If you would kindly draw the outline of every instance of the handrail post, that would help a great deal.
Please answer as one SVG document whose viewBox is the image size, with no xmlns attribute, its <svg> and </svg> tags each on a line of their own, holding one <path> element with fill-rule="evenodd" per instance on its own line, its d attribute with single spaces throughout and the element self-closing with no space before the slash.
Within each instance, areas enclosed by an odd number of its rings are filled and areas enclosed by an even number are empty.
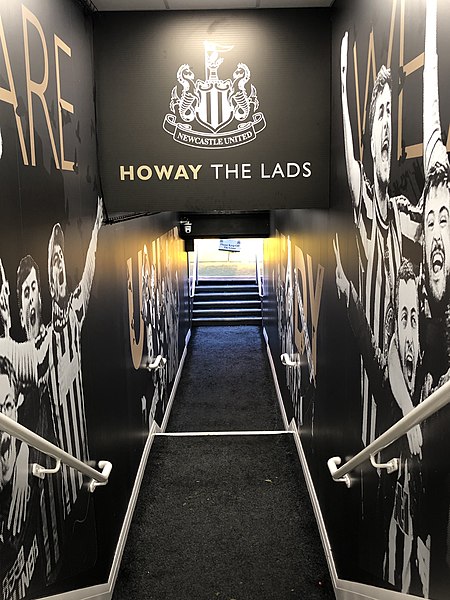
<svg viewBox="0 0 450 600">
<path fill-rule="evenodd" d="M 147 364 L 147 369 L 150 370 L 155 370 L 164 368 L 167 362 L 167 359 L 165 358 L 160 354 L 154 359 L 155 360 L 151 363 Z"/>
</svg>

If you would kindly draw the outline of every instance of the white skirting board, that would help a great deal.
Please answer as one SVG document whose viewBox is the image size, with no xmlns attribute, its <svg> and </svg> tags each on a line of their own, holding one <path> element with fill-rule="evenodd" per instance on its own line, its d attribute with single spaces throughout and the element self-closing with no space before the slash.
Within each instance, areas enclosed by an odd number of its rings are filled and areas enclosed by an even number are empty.
<svg viewBox="0 0 450 600">
<path fill-rule="evenodd" d="M 155 434 L 164 431 L 166 427 L 183 368 L 187 352 L 187 347 L 191 334 L 191 330 L 189 330 L 185 340 L 185 347 L 179 365 L 161 428 L 153 421 L 144 448 L 124 520 L 119 537 L 109 577 L 107 583 L 54 595 L 41 598 L 41 600 L 111 600 L 128 534 L 135 508 L 148 458 Z"/>
<path fill-rule="evenodd" d="M 309 493 L 318 527 L 332 582 L 335 594 L 337 600 L 417 600 L 417 596 L 395 592 L 388 590 L 355 582 L 339 579 L 336 569 L 332 552 L 332 548 L 329 540 L 320 506 L 309 469 L 306 457 L 304 453 L 298 429 L 293 418 L 289 424 L 288 422 L 271 352 L 268 341 L 268 336 L 264 327 L 263 333 L 267 346 L 267 352 L 282 416 L 285 428 L 293 433 L 300 461 Z"/>
</svg>

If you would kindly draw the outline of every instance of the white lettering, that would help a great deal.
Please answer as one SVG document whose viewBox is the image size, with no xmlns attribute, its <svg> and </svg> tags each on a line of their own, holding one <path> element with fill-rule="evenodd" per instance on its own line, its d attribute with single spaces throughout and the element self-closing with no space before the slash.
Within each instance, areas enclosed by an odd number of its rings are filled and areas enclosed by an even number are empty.
<svg viewBox="0 0 450 600">
<path fill-rule="evenodd" d="M 219 179 L 219 169 L 222 168 L 223 168 L 223 164 L 211 164 L 210 167 L 214 169 L 215 169 L 215 178 L 216 180 Z"/>
<path fill-rule="evenodd" d="M 265 171 L 265 164 L 263 163 L 261 163 L 261 178 L 270 178 L 270 174 L 266 174 Z"/>
<path fill-rule="evenodd" d="M 286 176 L 289 178 L 294 178 L 298 176 L 300 172 L 300 167 L 298 163 L 290 162 L 288 162 L 287 165 L 286 172 Z"/>
<path fill-rule="evenodd" d="M 242 164 L 242 178 L 245 179 L 249 179 L 252 177 L 251 172 L 251 164 L 247 163 L 243 163 L 245 164 Z"/>
</svg>

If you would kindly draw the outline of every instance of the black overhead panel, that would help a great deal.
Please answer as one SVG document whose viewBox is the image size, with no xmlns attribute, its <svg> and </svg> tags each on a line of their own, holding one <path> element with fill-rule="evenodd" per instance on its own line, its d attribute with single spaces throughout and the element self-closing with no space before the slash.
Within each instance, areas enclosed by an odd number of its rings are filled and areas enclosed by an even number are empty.
<svg viewBox="0 0 450 600">
<path fill-rule="evenodd" d="M 180 213 L 180 225 L 179 229 L 180 235 L 184 240 L 199 238 L 262 238 L 270 236 L 270 214 L 267 210 L 263 212 L 223 214 Z"/>
<path fill-rule="evenodd" d="M 109 212 L 152 211 L 186 211 L 261 210 L 275 208 L 328 207 L 330 97 L 330 13 L 328 9 L 285 10 L 100 13 L 95 18 L 95 41 L 99 158 L 105 198 Z"/>
</svg>

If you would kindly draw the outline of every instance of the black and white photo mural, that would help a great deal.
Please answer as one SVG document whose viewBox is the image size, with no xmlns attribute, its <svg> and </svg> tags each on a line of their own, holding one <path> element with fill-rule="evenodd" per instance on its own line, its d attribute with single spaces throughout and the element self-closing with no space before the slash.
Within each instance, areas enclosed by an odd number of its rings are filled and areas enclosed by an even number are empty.
<svg viewBox="0 0 450 600">
<path fill-rule="evenodd" d="M 0 174 L 1 187 L 0 255 L 0 412 L 85 462 L 91 462 L 90 442 L 93 436 L 87 424 L 83 350 L 87 343 L 84 328 L 89 309 L 94 277 L 99 232 L 104 216 L 96 173 L 94 115 L 92 91 L 93 72 L 90 22 L 74 3 L 66 1 L 54 4 L 32 0 L 23 4 L 14 0 L 0 4 Z M 0 437 L 0 596 L 4 600 L 42 596 L 56 584 L 90 569 L 96 564 L 98 548 L 93 497 L 87 490 L 87 480 L 79 472 L 63 465 L 58 472 L 41 478 L 32 474 L 33 463 L 53 470 L 56 461 L 2 431 Z"/>
<path fill-rule="evenodd" d="M 49 323 L 43 323 L 40 269 L 30 254 L 21 259 L 17 271 L 17 297 L 21 326 L 28 341 L 18 342 L 11 338 L 11 316 L 9 302 L 9 285 L 2 265 L 2 326 L 3 336 L 0 340 L 0 355 L 2 363 L 2 412 L 50 441 L 83 462 L 90 461 L 85 414 L 81 353 L 83 324 L 86 316 L 95 269 L 95 258 L 98 234 L 103 218 L 103 206 L 100 200 L 81 280 L 73 290 L 69 290 L 64 253 L 64 234 L 59 222 L 52 229 L 48 246 L 48 282 L 51 300 L 51 318 Z M 3 598 L 20 598 L 54 580 L 62 566 L 64 545 L 87 520 L 92 509 L 88 491 L 82 489 L 84 481 L 81 473 L 65 465 L 61 465 L 61 473 L 41 480 L 29 473 L 29 465 L 39 461 L 37 452 L 29 449 L 27 445 L 2 431 L 1 454 L 1 517 L 2 554 L 1 569 Z M 83 539 L 95 548 L 96 544 L 95 529 L 91 529 Z M 44 465 L 47 469 L 51 460 L 46 456 Z"/>
<path fill-rule="evenodd" d="M 297 235 L 284 234 L 277 230 L 275 237 L 265 241 L 264 249 L 267 262 L 270 266 L 267 275 L 266 288 L 276 297 L 277 314 L 272 316 L 276 321 L 276 337 L 280 352 L 287 364 L 281 377 L 288 391 L 289 402 L 285 408 L 288 419 L 294 418 L 298 429 L 307 426 L 312 436 L 314 428 L 314 402 L 318 380 L 317 367 L 318 341 L 318 331 L 321 312 L 322 291 L 324 276 L 324 268 L 317 260 L 317 247 L 314 260 L 310 253 L 303 250 L 302 238 Z"/>
<path fill-rule="evenodd" d="M 332 241 L 335 275 L 335 291 L 340 304 L 338 314 L 345 315 L 360 357 L 360 413 L 357 426 L 361 445 L 366 446 L 448 380 L 450 372 L 449 317 L 450 295 L 450 173 L 447 143 L 450 118 L 448 88 L 448 35 L 450 16 L 448 4 L 437 0 L 386 0 L 373 7 L 370 2 L 336 2 L 334 33 L 334 131 L 343 148 L 343 161 L 335 160 L 335 169 L 343 176 L 337 188 L 342 196 L 332 201 L 342 211 Z M 426 598 L 445 598 L 450 574 L 449 521 L 449 480 L 445 436 L 438 423 L 444 423 L 449 414 L 444 410 L 411 430 L 396 444 L 375 457 L 380 464 L 396 456 L 400 462 L 395 474 L 377 468 L 376 476 L 361 470 L 361 515 L 372 564 L 359 566 L 373 572 L 374 578 L 381 586 Z M 353 224 L 353 238 L 343 223 L 342 212 L 346 211 Z"/>
<path fill-rule="evenodd" d="M 134 369 L 146 369 L 152 374 L 147 377 L 146 391 L 141 396 L 142 419 L 149 431 L 155 421 L 160 428 L 167 408 L 171 389 L 178 369 L 179 357 L 180 282 L 178 271 L 180 258 L 183 254 L 184 242 L 178 237 L 178 228 L 174 228 L 161 236 L 144 244 L 142 249 L 138 251 L 137 290 L 133 284 L 133 258 L 127 259 L 127 289 L 130 351 Z"/>
</svg>

